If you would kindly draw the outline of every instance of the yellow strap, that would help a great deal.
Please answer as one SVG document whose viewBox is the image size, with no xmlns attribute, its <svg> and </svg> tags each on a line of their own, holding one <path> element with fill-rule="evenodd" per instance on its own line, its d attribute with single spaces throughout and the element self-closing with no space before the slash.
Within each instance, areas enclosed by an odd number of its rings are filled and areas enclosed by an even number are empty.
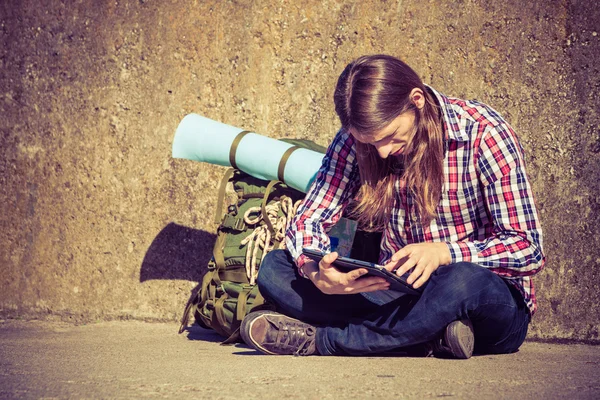
<svg viewBox="0 0 600 400">
<path fill-rule="evenodd" d="M 187 303 L 182 316 L 181 321 L 180 327 L 178 333 L 180 334 L 184 332 L 187 327 L 189 323 L 190 318 L 198 309 L 203 307 L 207 300 L 209 296 L 210 283 L 212 279 L 216 273 L 216 271 L 208 271 L 203 278 L 200 290 L 196 294 L 191 296 Z M 215 296 L 214 289 L 210 295 Z"/>
<path fill-rule="evenodd" d="M 236 169 L 239 169 L 236 163 L 235 157 L 236 155 L 237 148 L 242 139 L 246 134 L 250 133 L 250 131 L 241 131 L 235 138 L 231 146 L 229 156 L 229 160 L 232 167 Z"/>
<path fill-rule="evenodd" d="M 217 239 L 213 248 L 213 256 L 216 266 L 216 270 L 220 270 L 225 268 L 225 260 L 223 252 L 223 248 L 225 244 L 226 237 L 226 233 L 219 231 L 218 234 Z M 218 280 L 218 275 L 215 275 L 216 280 Z M 217 283 L 220 284 L 220 279 Z"/>
<path fill-rule="evenodd" d="M 236 319 L 235 324 L 240 324 L 246 314 L 247 302 L 248 297 L 253 287 L 246 287 L 240 292 L 238 296 L 238 300 L 236 310 Z"/>
<path fill-rule="evenodd" d="M 198 295 L 191 297 L 188 301 L 184 310 L 183 315 L 180 321 L 180 327 L 178 331 L 179 334 L 183 333 L 187 327 L 189 323 L 189 319 L 191 312 L 192 308 L 196 309 L 197 305 L 195 301 Z"/>
<path fill-rule="evenodd" d="M 199 293 L 200 297 L 199 306 L 201 307 L 208 299 L 210 297 L 214 298 L 216 295 L 216 289 L 214 285 L 210 285 L 212 280 L 216 274 L 216 270 L 211 271 L 207 271 L 203 279 L 201 289 Z"/>
<path fill-rule="evenodd" d="M 275 180 L 271 180 L 267 186 L 265 190 L 265 194 L 264 194 L 262 203 L 261 208 L 263 219 L 269 230 L 274 237 L 275 231 L 273 226 L 268 216 L 266 209 L 271 192 L 274 186 L 281 181 Z"/>
<path fill-rule="evenodd" d="M 300 148 L 299 146 L 293 146 L 286 150 L 286 151 L 283 155 L 280 161 L 278 168 L 278 179 L 283 182 L 285 182 L 284 179 L 285 165 L 286 167 L 287 162 L 291 155 L 294 151 Z"/>
<path fill-rule="evenodd" d="M 213 284 L 213 280 L 215 276 L 218 281 L 218 275 L 216 270 L 208 271 L 203 278 L 201 291 L 199 293 L 199 301 L 194 312 L 199 309 L 200 311 L 205 307 L 207 303 L 214 303 L 216 296 L 216 291 L 217 287 Z M 203 324 L 207 326 L 211 326 L 211 321 L 207 319 L 204 313 L 201 311 L 197 314 L 202 320 Z"/>
<path fill-rule="evenodd" d="M 239 341 L 240 335 L 240 326 L 243 319 L 247 313 L 247 300 L 249 295 L 253 288 L 254 287 L 247 287 L 242 290 L 239 295 L 238 298 L 236 310 L 236 319 L 232 323 L 231 327 L 233 332 L 226 340 L 221 343 L 221 345 L 228 345 Z M 256 305 L 258 305 L 255 298 L 250 309 L 248 309 L 248 313 Z M 257 296 L 260 294 L 257 290 Z M 264 303 L 264 298 L 261 303 Z"/>
<path fill-rule="evenodd" d="M 251 312 L 257 307 L 265 304 L 266 302 L 264 298 L 259 290 L 257 290 L 257 292 L 253 302 L 251 306 L 248 311 L 248 313 Z"/>
<path fill-rule="evenodd" d="M 216 271 L 211 271 L 210 274 L 211 274 L 210 279 L 205 278 L 208 286 L 207 295 L 207 296 L 202 297 L 203 301 L 214 300 L 217 296 L 217 285 L 210 284 L 210 281 L 217 275 Z M 220 281 L 219 283 L 219 287 L 221 285 Z M 209 273 L 207 273 L 208 277 Z M 218 280 L 218 275 L 217 278 Z"/>
<path fill-rule="evenodd" d="M 240 328 L 238 327 L 226 340 L 220 343 L 220 345 L 229 345 L 238 342 L 240 338 Z"/>
<path fill-rule="evenodd" d="M 221 281 L 229 281 L 243 283 L 248 283 L 248 279 L 247 274 L 245 269 L 227 270 L 229 269 L 220 269 L 218 275 Z"/>
<path fill-rule="evenodd" d="M 213 317 L 216 315 L 216 317 L 211 320 L 213 329 L 223 336 L 227 336 L 230 334 L 226 330 L 226 319 L 224 315 L 224 302 L 230 297 L 225 293 L 216 301 L 214 308 L 214 313 Z"/>
<path fill-rule="evenodd" d="M 227 184 L 229 180 L 234 174 L 234 168 L 229 168 L 222 177 L 221 182 L 219 188 L 217 204 L 217 207 L 215 215 L 215 223 L 220 224 L 223 216 L 222 214 L 222 210 L 226 189 Z"/>
</svg>

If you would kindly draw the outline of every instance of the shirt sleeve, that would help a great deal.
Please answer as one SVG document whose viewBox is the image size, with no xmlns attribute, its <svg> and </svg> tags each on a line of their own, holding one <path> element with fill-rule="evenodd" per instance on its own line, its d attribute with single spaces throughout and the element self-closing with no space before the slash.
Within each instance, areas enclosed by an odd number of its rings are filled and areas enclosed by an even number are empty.
<svg viewBox="0 0 600 400">
<path fill-rule="evenodd" d="M 338 133 L 328 148 L 314 182 L 310 187 L 305 198 L 299 207 L 296 215 L 292 220 L 286 232 L 286 246 L 294 259 L 301 275 L 305 276 L 301 268 L 307 260 L 306 256 L 302 255 L 302 248 L 311 248 L 326 252 L 330 252 L 330 240 L 326 233 L 341 217 L 343 209 L 354 196 L 359 188 L 360 181 L 356 159 L 355 140 L 349 133 L 342 129 Z"/>
<path fill-rule="evenodd" d="M 483 136 L 477 150 L 477 167 L 479 179 L 485 198 L 486 207 L 494 225 L 490 234 L 485 240 L 448 243 L 452 257 L 452 262 L 469 261 L 494 270 L 494 272 L 508 279 L 536 274 L 543 266 L 545 261 L 542 245 L 542 232 L 531 188 L 525 170 L 523 151 L 514 132 L 508 124 L 502 123 L 487 129 Z"/>
</svg>

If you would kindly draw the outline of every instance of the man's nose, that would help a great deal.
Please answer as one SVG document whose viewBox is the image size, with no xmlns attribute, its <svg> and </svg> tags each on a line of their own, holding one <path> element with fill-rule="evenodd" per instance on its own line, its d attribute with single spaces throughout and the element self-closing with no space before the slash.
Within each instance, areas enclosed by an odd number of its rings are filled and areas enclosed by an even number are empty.
<svg viewBox="0 0 600 400">
<path fill-rule="evenodd" d="M 386 159 L 389 155 L 391 151 L 392 145 L 390 144 L 385 144 L 387 145 L 377 146 L 376 147 L 379 155 L 382 159 Z"/>
</svg>

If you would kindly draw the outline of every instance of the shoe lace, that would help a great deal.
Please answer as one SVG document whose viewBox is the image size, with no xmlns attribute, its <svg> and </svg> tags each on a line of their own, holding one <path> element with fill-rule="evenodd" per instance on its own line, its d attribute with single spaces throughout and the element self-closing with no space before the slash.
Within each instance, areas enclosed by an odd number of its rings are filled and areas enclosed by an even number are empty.
<svg viewBox="0 0 600 400">
<path fill-rule="evenodd" d="M 316 331 L 314 327 L 292 322 L 279 322 L 279 327 L 275 343 L 275 346 L 282 349 L 296 349 L 293 354 L 296 356 L 302 356 L 311 353 L 311 345 L 314 346 L 314 340 Z"/>
</svg>

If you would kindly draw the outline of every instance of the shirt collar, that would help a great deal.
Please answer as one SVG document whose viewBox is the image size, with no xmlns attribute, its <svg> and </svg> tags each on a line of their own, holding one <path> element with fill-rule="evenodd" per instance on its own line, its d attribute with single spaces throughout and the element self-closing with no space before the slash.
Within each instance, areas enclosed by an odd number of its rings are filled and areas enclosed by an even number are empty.
<svg viewBox="0 0 600 400">
<path fill-rule="evenodd" d="M 455 107 L 450 98 L 440 93 L 428 85 L 425 85 L 428 90 L 434 95 L 437 102 L 441 109 L 441 113 L 443 117 L 445 140 L 448 141 L 452 140 L 461 142 L 469 140 L 469 136 L 460 127 L 461 123 L 459 114 L 456 112 L 458 111 Z"/>
</svg>

